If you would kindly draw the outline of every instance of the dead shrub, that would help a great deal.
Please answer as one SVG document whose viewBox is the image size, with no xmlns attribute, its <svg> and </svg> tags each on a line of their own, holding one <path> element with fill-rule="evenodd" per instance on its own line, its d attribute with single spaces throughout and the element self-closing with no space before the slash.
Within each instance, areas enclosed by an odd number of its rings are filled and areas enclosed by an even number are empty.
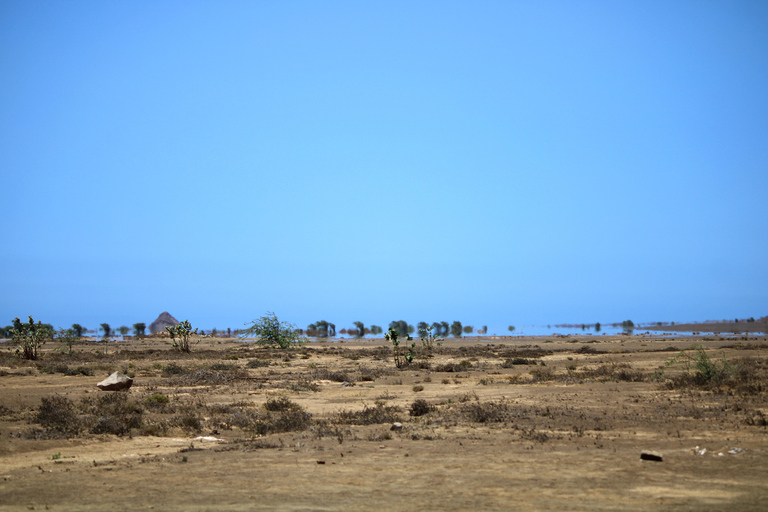
<svg viewBox="0 0 768 512">
<path fill-rule="evenodd" d="M 351 382 L 352 380 L 347 373 L 339 371 L 335 372 L 329 370 L 325 368 L 319 368 L 314 370 L 311 374 L 311 378 L 315 380 L 328 380 L 336 382 Z"/>
<path fill-rule="evenodd" d="M 87 413 L 93 418 L 91 423 L 90 432 L 94 434 L 112 434 L 122 436 L 130 433 L 131 429 L 141 428 L 143 424 L 143 407 L 124 392 L 111 392 L 101 396 L 94 400 L 83 399 L 83 406 Z"/>
<path fill-rule="evenodd" d="M 387 406 L 380 402 L 373 407 L 364 406 L 363 410 L 357 411 L 349 411 L 343 410 L 337 413 L 333 417 L 333 421 L 340 424 L 361 425 L 367 425 L 400 422 L 400 408 L 396 406 Z"/>
<path fill-rule="evenodd" d="M 478 423 L 495 423 L 507 421 L 511 419 L 511 410 L 507 403 L 499 401 L 500 402 L 475 402 L 462 406 L 461 411 L 464 416 L 470 421 Z"/>
<path fill-rule="evenodd" d="M 40 405 L 35 416 L 35 421 L 41 425 L 51 437 L 68 436 L 75 436 L 79 434 L 83 428 L 83 423 L 79 417 L 74 403 L 65 397 L 56 395 L 51 397 L 43 397 Z"/>
<path fill-rule="evenodd" d="M 268 411 L 279 412 L 277 411 L 301 410 L 301 406 L 286 397 L 273 398 L 269 397 L 263 407 Z"/>
<path fill-rule="evenodd" d="M 423 399 L 417 399 L 411 404 L 409 412 L 409 416 L 416 417 L 426 415 L 433 411 L 434 407 L 425 400 Z"/>
</svg>

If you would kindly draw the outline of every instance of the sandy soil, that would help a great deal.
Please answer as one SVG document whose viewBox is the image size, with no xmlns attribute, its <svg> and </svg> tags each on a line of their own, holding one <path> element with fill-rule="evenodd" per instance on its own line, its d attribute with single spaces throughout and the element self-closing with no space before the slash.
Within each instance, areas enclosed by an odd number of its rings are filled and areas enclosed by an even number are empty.
<svg viewBox="0 0 768 512">
<path fill-rule="evenodd" d="M 712 360 L 767 369 L 768 343 L 765 337 L 676 339 L 648 336 L 586 337 L 449 341 L 418 366 L 396 370 L 383 341 L 316 343 L 286 352 L 206 339 L 189 355 L 176 354 L 162 341 L 127 342 L 104 357 L 96 347 L 78 347 L 74 358 L 49 352 L 35 364 L 3 358 L 0 380 L 0 508 L 7 510 L 372 510 L 762 510 L 768 501 L 768 430 L 761 418 L 768 417 L 766 393 L 731 389 L 669 388 L 662 379 L 649 377 L 692 343 L 703 345 Z M 140 428 L 124 436 L 83 432 L 75 437 L 34 436 L 36 412 L 43 397 L 64 396 L 76 403 L 104 395 L 94 385 L 116 368 L 134 373 L 135 383 L 128 393 L 138 404 L 161 392 L 174 404 L 197 404 L 202 418 L 200 430 L 174 427 L 161 436 L 144 435 Z M 286 397 L 312 415 L 311 427 L 260 436 L 247 428 L 216 422 L 216 406 L 261 411 L 268 398 Z M 217 384 L 185 383 L 163 373 L 170 363 L 189 368 L 242 368 L 237 379 Z M 375 403 L 399 407 L 402 429 L 392 431 L 392 422 L 358 425 L 339 422 L 338 413 L 376 407 Z M 93 376 L 46 373 L 45 363 L 93 368 Z M 480 422 L 469 413 L 476 407 L 493 412 L 495 403 L 504 412 L 499 421 Z M 423 416 L 409 416 L 410 405 L 421 398 L 434 408 Z M 650 450 L 663 456 L 663 461 L 641 460 L 641 452 Z M 683 364 L 667 366 L 666 377 L 686 371 Z M 633 381 L 617 375 L 620 369 L 643 377 Z M 270 366 L 248 368 L 248 361 L 270 361 Z M 349 376 L 349 386 L 337 381 L 334 372 Z M 529 364 L 508 364 L 515 357 L 527 358 Z M 756 384 L 766 386 L 764 370 Z M 301 388 L 312 381 L 315 391 Z"/>
</svg>

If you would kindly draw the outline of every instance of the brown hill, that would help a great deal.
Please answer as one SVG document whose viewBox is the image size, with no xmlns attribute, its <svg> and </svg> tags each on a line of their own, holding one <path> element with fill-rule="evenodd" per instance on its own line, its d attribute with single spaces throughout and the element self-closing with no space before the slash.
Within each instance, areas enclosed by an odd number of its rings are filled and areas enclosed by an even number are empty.
<svg viewBox="0 0 768 512">
<path fill-rule="evenodd" d="M 163 311 L 156 320 L 152 322 L 149 326 L 150 333 L 153 334 L 165 331 L 165 326 L 173 326 L 179 324 L 180 322 L 167 312 Z"/>
</svg>

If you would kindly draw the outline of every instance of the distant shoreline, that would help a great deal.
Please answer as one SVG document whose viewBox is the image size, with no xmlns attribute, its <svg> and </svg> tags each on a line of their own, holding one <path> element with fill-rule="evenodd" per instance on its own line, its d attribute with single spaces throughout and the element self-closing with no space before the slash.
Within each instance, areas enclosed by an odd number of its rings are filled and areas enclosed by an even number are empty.
<svg viewBox="0 0 768 512">
<path fill-rule="evenodd" d="M 637 328 L 641 330 L 665 331 L 670 332 L 705 332 L 720 333 L 727 332 L 731 333 L 752 332 L 768 332 L 768 317 L 764 317 L 752 322 L 741 321 L 737 322 L 717 322 L 695 323 L 684 323 L 672 325 L 652 326 L 644 326 Z"/>
</svg>

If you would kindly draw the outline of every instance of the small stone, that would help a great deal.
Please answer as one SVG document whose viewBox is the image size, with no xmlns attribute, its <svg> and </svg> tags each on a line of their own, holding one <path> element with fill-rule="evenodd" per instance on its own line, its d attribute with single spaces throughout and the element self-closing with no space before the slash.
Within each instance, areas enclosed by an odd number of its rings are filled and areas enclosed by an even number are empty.
<svg viewBox="0 0 768 512">
<path fill-rule="evenodd" d="M 402 423 L 398 422 L 394 422 L 396 423 L 393 423 L 390 430 L 395 431 L 397 431 L 402 430 L 403 426 Z"/>
<path fill-rule="evenodd" d="M 662 455 L 660 453 L 652 451 L 643 451 L 640 458 L 643 460 L 656 461 L 662 461 L 663 459 Z"/>
<path fill-rule="evenodd" d="M 349 382 L 345 382 L 347 381 L 341 383 L 341 387 L 349 387 L 354 386 L 354 384 Z"/>
<path fill-rule="evenodd" d="M 133 379 L 119 372 L 115 372 L 96 385 L 101 391 L 117 391 L 129 389 L 132 385 Z"/>
</svg>

